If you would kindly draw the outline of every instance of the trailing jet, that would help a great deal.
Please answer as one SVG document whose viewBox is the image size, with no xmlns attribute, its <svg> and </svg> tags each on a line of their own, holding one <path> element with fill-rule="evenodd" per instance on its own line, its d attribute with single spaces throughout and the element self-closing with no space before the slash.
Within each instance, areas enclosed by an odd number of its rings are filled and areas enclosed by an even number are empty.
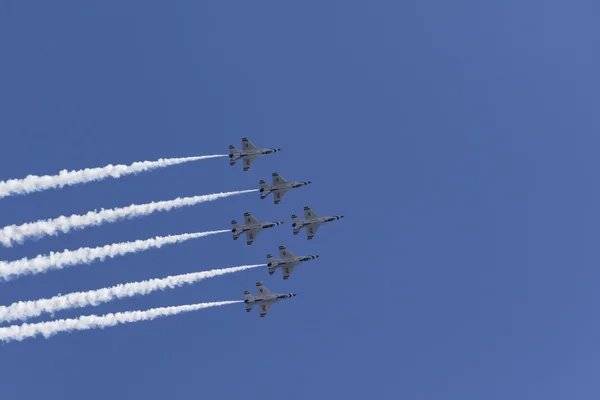
<svg viewBox="0 0 600 400">
<path fill-rule="evenodd" d="M 298 234 L 301 228 L 306 228 L 307 234 L 307 239 L 312 240 L 317 231 L 320 226 L 326 223 L 338 220 L 344 218 L 344 216 L 326 216 L 324 217 L 320 216 L 309 207 L 305 206 L 304 209 L 304 220 L 300 220 L 296 215 L 292 215 L 292 220 L 293 234 L 296 235 Z"/>
<path fill-rule="evenodd" d="M 229 148 L 230 166 L 235 165 L 236 161 L 243 158 L 243 170 L 247 171 L 255 160 L 260 156 L 277 152 L 282 150 L 278 148 L 258 148 L 253 144 L 246 138 L 242 138 L 242 151 L 238 151 L 233 145 L 230 145 Z"/>
<path fill-rule="evenodd" d="M 259 314 L 261 318 L 265 316 L 272 305 L 282 299 L 288 299 L 297 295 L 292 293 L 283 294 L 273 293 L 268 290 L 261 282 L 256 282 L 257 295 L 255 296 L 251 295 L 248 291 L 244 291 L 244 294 L 246 306 L 246 312 L 250 312 L 255 304 L 258 304 L 259 308 Z"/>
<path fill-rule="evenodd" d="M 232 226 L 233 240 L 237 240 L 242 233 L 246 234 L 247 245 L 251 245 L 259 234 L 261 230 L 278 226 L 284 223 L 283 221 L 279 222 L 260 222 L 253 217 L 250 213 L 246 212 L 244 214 L 245 226 L 240 226 L 236 220 L 231 221 Z"/>
<path fill-rule="evenodd" d="M 268 267 L 268 271 L 270 275 L 274 274 L 277 268 L 281 268 L 283 275 L 283 279 L 288 280 L 296 265 L 302 262 L 313 260 L 320 257 L 319 255 L 301 256 L 296 256 L 292 253 L 284 246 L 279 246 L 280 255 L 280 259 L 276 259 L 270 254 L 267 255 Z"/>
<path fill-rule="evenodd" d="M 279 173 L 272 173 L 272 185 L 270 186 L 263 180 L 260 181 L 260 198 L 263 199 L 267 197 L 270 193 L 274 193 L 274 204 L 279 204 L 283 198 L 286 193 L 292 189 L 298 188 L 312 183 L 309 181 L 305 181 L 289 182 L 282 177 Z"/>
</svg>

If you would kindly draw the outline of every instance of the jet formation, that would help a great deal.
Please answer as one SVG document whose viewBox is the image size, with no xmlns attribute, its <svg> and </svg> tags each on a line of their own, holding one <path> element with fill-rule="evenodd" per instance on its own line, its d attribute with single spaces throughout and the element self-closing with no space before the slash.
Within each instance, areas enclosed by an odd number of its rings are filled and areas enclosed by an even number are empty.
<svg viewBox="0 0 600 400">
<path fill-rule="evenodd" d="M 296 256 L 281 244 L 279 248 L 280 258 L 276 259 L 271 254 L 267 254 L 267 268 L 269 275 L 274 275 L 277 269 L 281 269 L 283 280 L 289 280 L 294 268 L 301 263 L 317 259 L 320 255 Z M 249 291 L 244 291 L 244 301 L 246 305 L 246 311 L 250 312 L 255 304 L 258 304 L 260 318 L 266 316 L 271 306 L 280 300 L 295 297 L 296 293 L 272 293 L 260 282 L 256 282 L 256 288 L 257 292 L 255 296 L 251 295 Z M 306 229 L 308 241 L 313 239 L 319 227 L 327 223 L 343 219 L 344 215 L 328 216 L 321 216 L 309 207 L 304 206 L 304 219 L 300 220 L 296 215 L 292 215 L 292 233 L 297 236 L 302 228 Z M 285 195 L 291 190 L 309 185 L 312 181 L 288 181 L 275 171 L 272 175 L 272 185 L 267 184 L 263 179 L 259 183 L 260 198 L 265 199 L 269 194 L 273 193 L 273 201 L 275 205 L 279 204 Z M 260 222 L 248 212 L 244 212 L 244 225 L 240 225 L 236 220 L 231 221 L 233 240 L 238 240 L 242 234 L 246 234 L 246 245 L 252 245 L 259 233 L 263 230 L 282 225 L 284 221 L 272 222 Z M 258 148 L 247 138 L 242 138 L 242 151 L 238 151 L 233 145 L 229 146 L 230 165 L 234 166 L 237 160 L 243 159 L 243 170 L 248 171 L 253 162 L 260 156 L 280 152 L 280 148 Z"/>
</svg>

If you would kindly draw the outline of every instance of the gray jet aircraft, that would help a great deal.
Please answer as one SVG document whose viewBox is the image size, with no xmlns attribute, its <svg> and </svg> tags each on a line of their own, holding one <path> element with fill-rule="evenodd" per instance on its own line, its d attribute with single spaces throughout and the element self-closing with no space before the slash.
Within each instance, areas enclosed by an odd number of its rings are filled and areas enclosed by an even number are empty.
<svg viewBox="0 0 600 400">
<path fill-rule="evenodd" d="M 274 193 L 274 204 L 279 204 L 283 198 L 286 193 L 292 189 L 298 188 L 312 183 L 309 181 L 305 181 L 289 182 L 282 177 L 279 173 L 272 173 L 272 185 L 270 186 L 263 180 L 260 181 L 260 198 L 263 199 L 267 197 L 270 193 Z"/>
<path fill-rule="evenodd" d="M 281 225 L 284 223 L 283 221 L 279 222 L 260 222 L 253 217 L 250 213 L 246 212 L 245 211 L 244 216 L 245 226 L 240 226 L 236 220 L 231 221 L 232 226 L 233 240 L 237 240 L 242 233 L 246 234 L 247 245 L 251 245 L 259 234 L 261 230 Z"/>
<path fill-rule="evenodd" d="M 244 295 L 246 306 L 246 312 L 250 312 L 255 304 L 258 304 L 259 308 L 259 314 L 261 318 L 265 316 L 272 305 L 282 299 L 288 299 L 297 295 L 293 293 L 281 294 L 273 293 L 268 290 L 261 282 L 256 282 L 257 295 L 255 296 L 251 295 L 248 291 L 244 291 Z"/>
<path fill-rule="evenodd" d="M 292 253 L 284 246 L 279 246 L 280 255 L 280 259 L 276 259 L 270 254 L 267 255 L 268 267 L 268 271 L 270 275 L 274 274 L 277 268 L 281 268 L 283 275 L 283 279 L 288 280 L 296 265 L 302 262 L 313 260 L 320 257 L 319 255 L 301 256 L 296 256 Z"/>
<path fill-rule="evenodd" d="M 320 226 L 326 223 L 338 220 L 344 218 L 344 216 L 320 216 L 309 207 L 305 206 L 304 209 L 304 220 L 300 220 L 296 215 L 292 215 L 292 220 L 293 234 L 296 235 L 298 234 L 301 228 L 306 228 L 307 235 L 307 239 L 312 240 L 317 231 Z"/>
<path fill-rule="evenodd" d="M 242 151 L 239 151 L 232 145 L 229 146 L 229 150 L 230 166 L 235 165 L 236 161 L 243 158 L 243 170 L 247 171 L 255 160 L 260 156 L 277 152 L 282 150 L 278 148 L 258 148 L 253 144 L 246 138 L 242 138 Z"/>
</svg>

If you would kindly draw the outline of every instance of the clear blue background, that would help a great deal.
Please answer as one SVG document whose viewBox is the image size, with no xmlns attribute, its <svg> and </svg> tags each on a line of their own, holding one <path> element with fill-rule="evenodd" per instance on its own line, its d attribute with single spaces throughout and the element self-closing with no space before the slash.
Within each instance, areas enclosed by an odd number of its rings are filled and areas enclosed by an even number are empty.
<svg viewBox="0 0 600 400">
<path fill-rule="evenodd" d="M 177 166 L 131 177 L 0 200 L 0 226 L 86 211 L 213 192 L 252 188 L 276 170 L 289 180 L 312 180 L 314 185 L 291 192 L 278 207 L 252 194 L 44 239 L 0 251 L 4 261 L 60 250 L 173 234 L 228 228 L 230 220 L 249 210 L 261 219 L 284 219 L 287 225 L 263 233 L 251 248 L 226 234 L 0 284 L 0 304 L 187 272 L 261 262 L 282 243 L 298 254 L 321 254 L 321 259 L 299 267 L 288 283 L 259 269 L 217 278 L 187 287 L 55 315 L 61 317 L 239 298 L 260 279 L 273 291 L 296 292 L 299 297 L 275 305 L 265 320 L 237 305 L 122 326 L 0 345 L 0 399 L 226 398 L 301 399 L 315 398 L 456 399 L 597 399 L 600 394 L 599 253 L 598 179 L 600 34 L 598 1 L 339 1 L 132 2 L 31 1 L 3 2 L 0 11 L 0 179 L 160 158 L 221 153 L 247 135 L 256 145 L 282 147 L 283 152 L 258 160 L 247 174 L 220 159 Z M 292 236 L 289 217 L 309 204 L 321 214 L 345 214 L 345 219 L 322 228 L 314 241 Z"/>
</svg>

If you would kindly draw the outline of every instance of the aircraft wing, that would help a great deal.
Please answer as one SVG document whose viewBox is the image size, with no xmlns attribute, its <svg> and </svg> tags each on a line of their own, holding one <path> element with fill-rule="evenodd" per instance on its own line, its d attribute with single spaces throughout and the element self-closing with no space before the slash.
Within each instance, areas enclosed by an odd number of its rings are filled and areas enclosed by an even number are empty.
<svg viewBox="0 0 600 400">
<path fill-rule="evenodd" d="M 319 224 L 310 224 L 306 226 L 307 238 L 308 240 L 312 240 L 317 231 L 320 226 Z"/>
<path fill-rule="evenodd" d="M 280 202 L 288 191 L 290 190 L 288 189 L 284 189 L 286 190 L 280 189 L 282 190 L 277 190 L 273 192 L 274 196 L 273 195 L 274 200 L 274 204 L 279 204 Z"/>
<path fill-rule="evenodd" d="M 248 156 L 243 158 L 244 163 L 243 165 L 243 169 L 244 171 L 248 171 L 248 170 L 252 164 L 256 159 L 256 157 L 254 156 Z"/>
<path fill-rule="evenodd" d="M 304 216 L 305 220 L 307 220 L 319 217 L 320 216 L 309 207 L 305 206 L 304 209 Z"/>
<path fill-rule="evenodd" d="M 256 147 L 252 142 L 247 139 L 249 138 L 242 138 L 242 146 L 243 150 L 251 150 L 256 149 Z"/>
<path fill-rule="evenodd" d="M 245 212 L 244 215 L 245 224 L 248 225 L 260 224 L 259 223 L 259 221 L 254 218 L 249 212 Z"/>
<path fill-rule="evenodd" d="M 283 178 L 279 173 L 273 173 L 272 176 L 272 182 L 273 186 L 280 185 L 281 185 L 289 182 Z"/>
<path fill-rule="evenodd" d="M 246 231 L 246 237 L 247 245 L 251 245 L 254 241 L 260 232 L 262 230 L 258 229 L 251 229 L 253 230 Z"/>
<path fill-rule="evenodd" d="M 279 246 L 280 256 L 281 259 L 286 259 L 293 258 L 294 256 L 294 254 L 288 250 L 285 246 Z"/>
<path fill-rule="evenodd" d="M 274 303 L 268 302 L 270 303 L 263 303 L 259 304 L 259 310 L 260 314 L 259 314 L 261 318 L 265 317 L 267 315 L 268 311 L 272 305 Z"/>
<path fill-rule="evenodd" d="M 288 280 L 296 265 L 297 264 L 289 264 L 291 265 L 286 265 L 282 267 L 283 277 L 284 280 Z"/>
<path fill-rule="evenodd" d="M 262 295 L 266 295 L 271 293 L 263 284 L 262 282 L 257 282 L 256 285 L 257 292 L 257 296 Z"/>
</svg>

